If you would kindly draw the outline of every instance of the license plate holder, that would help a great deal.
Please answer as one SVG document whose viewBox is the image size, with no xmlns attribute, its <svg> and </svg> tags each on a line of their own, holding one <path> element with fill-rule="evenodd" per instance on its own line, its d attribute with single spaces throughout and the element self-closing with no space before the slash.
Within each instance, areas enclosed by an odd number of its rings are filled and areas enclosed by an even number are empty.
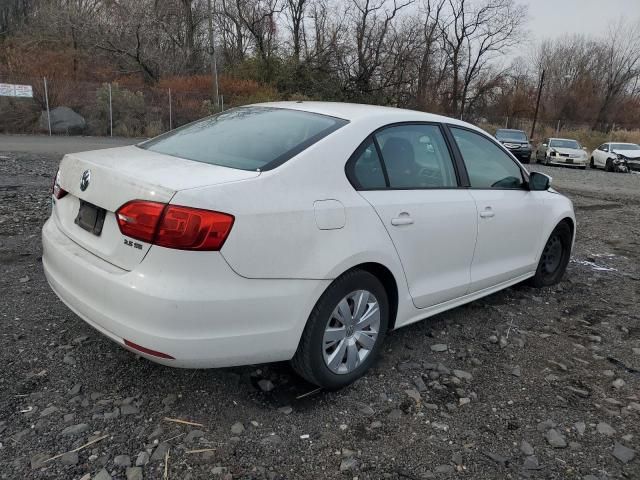
<svg viewBox="0 0 640 480">
<path fill-rule="evenodd" d="M 100 236 L 102 231 L 106 212 L 106 210 L 83 200 L 80 200 L 80 206 L 74 222 L 83 229 L 97 236 Z"/>
<path fill-rule="evenodd" d="M 565 160 L 567 164 L 573 164 L 573 160 L 572 158 L 568 158 Z"/>
</svg>

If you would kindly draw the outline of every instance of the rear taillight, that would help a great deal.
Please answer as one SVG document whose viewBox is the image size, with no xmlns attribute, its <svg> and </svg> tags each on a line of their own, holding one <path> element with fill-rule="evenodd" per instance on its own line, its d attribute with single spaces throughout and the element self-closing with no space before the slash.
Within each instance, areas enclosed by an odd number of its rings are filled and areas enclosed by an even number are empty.
<svg viewBox="0 0 640 480">
<path fill-rule="evenodd" d="M 52 190 L 52 194 L 56 199 L 60 199 L 64 197 L 68 192 L 61 188 L 60 183 L 60 171 L 58 170 L 54 179 Z"/>
<path fill-rule="evenodd" d="M 234 221 L 234 217 L 225 213 L 188 207 L 138 200 L 126 203 L 116 213 L 119 228 L 124 235 L 150 243 L 169 248 L 188 250 L 219 250 L 223 245 L 230 231 Z"/>
<path fill-rule="evenodd" d="M 117 220 L 120 230 L 124 235 L 150 243 L 152 243 L 160 219 L 166 205 L 162 203 L 136 200 L 127 203 L 120 207 L 116 213 Z"/>
<path fill-rule="evenodd" d="M 234 222 L 234 217 L 223 213 L 180 206 L 168 205 L 165 210 L 154 241 L 155 244 L 171 248 L 194 250 L 220 250 L 226 239 Z"/>
</svg>

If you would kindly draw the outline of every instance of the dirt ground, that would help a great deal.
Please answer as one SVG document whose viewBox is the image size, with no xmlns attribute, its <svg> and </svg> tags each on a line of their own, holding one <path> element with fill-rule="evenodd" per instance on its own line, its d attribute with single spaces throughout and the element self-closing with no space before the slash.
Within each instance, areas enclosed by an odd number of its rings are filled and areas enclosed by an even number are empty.
<svg viewBox="0 0 640 480">
<path fill-rule="evenodd" d="M 0 479 L 81 479 L 318 478 L 399 479 L 457 478 L 480 479 L 579 479 L 640 478 L 640 176 L 531 166 L 554 175 L 554 185 L 573 199 L 579 224 L 576 247 L 564 281 L 556 287 L 537 290 L 520 285 L 390 334 L 380 360 L 366 377 L 338 393 L 318 391 L 295 376 L 286 363 L 217 370 L 176 370 L 138 359 L 99 334 L 68 310 L 49 289 L 42 272 L 40 230 L 49 212 L 51 183 L 60 156 L 0 151 Z M 188 421 L 194 425 L 177 423 L 166 418 Z"/>
</svg>

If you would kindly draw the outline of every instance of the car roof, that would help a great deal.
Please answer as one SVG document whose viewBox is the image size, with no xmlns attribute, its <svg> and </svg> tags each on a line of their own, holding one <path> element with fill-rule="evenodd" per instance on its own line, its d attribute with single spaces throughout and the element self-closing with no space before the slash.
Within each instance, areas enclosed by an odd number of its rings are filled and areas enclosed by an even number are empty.
<svg viewBox="0 0 640 480">
<path fill-rule="evenodd" d="M 331 116 L 347 120 L 352 122 L 373 117 L 383 117 L 389 120 L 389 123 L 407 121 L 417 121 L 447 123 L 464 126 L 470 128 L 481 131 L 479 128 L 471 124 L 456 119 L 435 114 L 400 108 L 374 105 L 336 102 L 302 101 L 283 101 L 279 102 L 268 102 L 255 104 L 251 106 L 291 109 Z"/>
<path fill-rule="evenodd" d="M 638 144 L 627 142 L 618 142 L 613 141 L 609 142 L 605 142 L 608 144 L 625 145 L 638 145 Z"/>
<path fill-rule="evenodd" d="M 524 130 L 514 129 L 507 129 L 503 128 L 501 129 L 497 129 L 496 132 L 500 131 L 501 132 L 518 132 L 525 133 Z"/>
<path fill-rule="evenodd" d="M 574 141 L 580 143 L 577 140 L 568 138 L 552 137 L 550 137 L 549 140 L 561 140 Z"/>
</svg>

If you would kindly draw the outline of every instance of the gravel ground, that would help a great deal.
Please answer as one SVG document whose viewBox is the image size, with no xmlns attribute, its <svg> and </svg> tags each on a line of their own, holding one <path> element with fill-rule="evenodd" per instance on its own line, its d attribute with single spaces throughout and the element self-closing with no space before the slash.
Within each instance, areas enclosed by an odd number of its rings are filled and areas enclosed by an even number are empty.
<svg viewBox="0 0 640 480">
<path fill-rule="evenodd" d="M 176 370 L 143 361 L 104 338 L 71 313 L 48 288 L 41 269 L 40 229 L 49 212 L 49 193 L 58 158 L 26 153 L 0 153 L 0 479 L 219 478 L 357 478 L 361 479 L 494 478 L 540 478 L 571 479 L 640 478 L 640 310 L 637 303 L 640 279 L 640 176 L 531 166 L 554 175 L 554 185 L 574 199 L 579 225 L 576 247 L 565 280 L 556 287 L 539 290 L 518 286 L 390 334 L 380 361 L 366 377 L 340 392 L 320 392 L 297 378 L 286 363 L 218 370 Z M 177 423 L 166 418 L 188 421 L 194 425 Z"/>
</svg>

